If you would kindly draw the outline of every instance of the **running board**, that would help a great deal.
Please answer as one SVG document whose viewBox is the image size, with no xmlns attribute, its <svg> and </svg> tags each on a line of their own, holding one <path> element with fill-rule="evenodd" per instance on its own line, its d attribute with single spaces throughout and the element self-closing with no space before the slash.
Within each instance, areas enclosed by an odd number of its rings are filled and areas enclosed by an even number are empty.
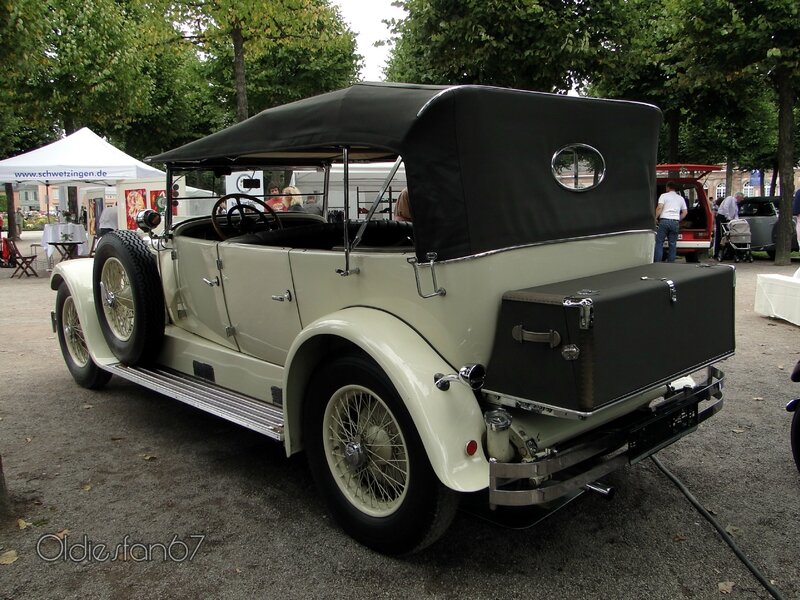
<svg viewBox="0 0 800 600">
<path fill-rule="evenodd" d="M 282 408 L 267 403 L 223 388 L 202 379 L 159 368 L 131 367 L 117 363 L 109 365 L 102 365 L 103 369 L 115 375 L 252 430 L 278 441 L 284 441 L 284 421 Z"/>
</svg>

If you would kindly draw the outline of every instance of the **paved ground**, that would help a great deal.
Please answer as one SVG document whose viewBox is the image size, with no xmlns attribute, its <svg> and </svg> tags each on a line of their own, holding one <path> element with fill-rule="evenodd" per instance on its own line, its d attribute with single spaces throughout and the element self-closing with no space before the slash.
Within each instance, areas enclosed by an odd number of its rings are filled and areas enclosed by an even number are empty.
<svg viewBox="0 0 800 600">
<path fill-rule="evenodd" d="M 331 522 L 315 492 L 303 456 L 286 459 L 281 448 L 259 436 L 115 378 L 103 392 L 90 392 L 75 385 L 63 364 L 48 318 L 55 296 L 44 279 L 9 280 L 10 271 L 0 269 L 0 452 L 14 505 L 14 521 L 0 524 L 0 553 L 16 550 L 17 562 L 0 566 L 0 598 L 363 598 L 639 598 L 656 599 L 767 598 L 764 591 L 714 531 L 649 460 L 607 478 L 618 490 L 612 501 L 587 494 L 533 529 L 514 532 L 462 513 L 439 543 L 411 559 L 393 559 L 375 554 L 352 541 Z M 790 456 L 785 402 L 800 391 L 787 377 L 800 352 L 800 330 L 793 325 L 760 317 L 752 311 L 756 273 L 792 273 L 796 267 L 777 268 L 764 261 L 738 267 L 736 356 L 721 364 L 728 375 L 725 410 L 658 456 L 726 526 L 748 556 L 788 598 L 800 598 L 799 520 L 800 478 Z M 104 561 L 106 549 L 128 543 L 150 544 L 152 561 L 140 562 L 141 546 L 126 560 Z M 709 333 L 700 329 L 653 342 L 660 344 L 690 343 Z M 697 306 L 698 312 L 714 320 L 714 306 Z M 733 583 L 732 594 L 721 596 L 719 584 Z M 31 524 L 19 530 L 16 518 Z M 65 543 L 56 536 L 69 529 Z"/>
</svg>

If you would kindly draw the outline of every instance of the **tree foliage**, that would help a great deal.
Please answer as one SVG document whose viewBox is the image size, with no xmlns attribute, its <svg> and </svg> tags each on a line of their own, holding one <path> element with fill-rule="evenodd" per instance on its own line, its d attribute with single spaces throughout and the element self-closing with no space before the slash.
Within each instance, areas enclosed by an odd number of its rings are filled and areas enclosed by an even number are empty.
<svg viewBox="0 0 800 600">
<path fill-rule="evenodd" d="M 393 22 L 394 48 L 386 73 L 389 80 L 434 84 L 484 84 L 547 91 L 566 91 L 582 81 L 593 68 L 602 43 L 609 13 L 604 7 L 610 3 L 603 0 L 518 0 L 511 2 L 495 0 L 402 0 L 398 3 L 407 10 L 407 18 Z"/>
<path fill-rule="evenodd" d="M 781 185 L 782 206 L 789 207 L 794 189 L 793 169 L 795 164 L 794 131 L 794 110 L 800 78 L 800 6 L 796 0 L 669 0 L 676 22 L 680 23 L 679 37 L 676 46 L 688 77 L 701 84 L 729 90 L 754 76 L 774 88 L 778 115 L 778 140 L 777 151 Z M 776 251 L 776 264 L 789 264 L 792 225 L 790 210 L 781 210 Z"/>
<path fill-rule="evenodd" d="M 243 67 L 241 89 L 250 89 L 254 107 L 260 108 L 345 86 L 354 81 L 359 67 L 354 35 L 345 26 L 338 12 L 324 0 L 278 0 L 268 3 L 251 0 L 200 0 L 189 4 L 158 0 L 16 0 L 0 3 L 0 72 L 4 86 L 0 90 L 0 157 L 25 151 L 85 126 L 110 139 L 128 153 L 141 158 L 209 133 L 234 121 L 235 102 L 233 29 L 241 34 L 242 65 L 249 69 L 251 81 L 247 82 Z"/>
<path fill-rule="evenodd" d="M 44 35 L 46 20 L 46 6 L 38 0 L 18 0 L 14 2 L 0 2 L 0 82 L 0 157 L 13 154 L 21 149 L 42 144 L 56 138 L 57 132 L 36 111 L 22 111 L 19 107 L 30 106 L 35 98 L 26 84 L 30 73 L 36 70 L 41 60 L 40 43 Z"/>
<path fill-rule="evenodd" d="M 284 102 L 346 86 L 355 81 L 359 58 L 355 51 L 355 36 L 344 23 L 337 9 L 330 6 L 326 0 L 277 0 L 269 3 L 252 0 L 200 0 L 183 6 L 178 17 L 190 28 L 192 38 L 207 57 L 210 74 L 221 90 L 226 89 L 223 98 L 227 104 L 235 106 L 236 120 L 241 121 L 253 112 Z M 233 87 L 225 84 L 234 81 Z"/>
<path fill-rule="evenodd" d="M 49 7 L 48 21 L 53 31 L 46 39 L 45 59 L 32 84 L 41 101 L 59 120 L 66 133 L 72 133 L 83 125 L 105 133 L 121 121 L 125 121 L 132 112 L 143 110 L 146 95 L 139 93 L 140 75 L 144 66 L 146 41 L 138 34 L 140 30 L 114 0 L 62 0 Z"/>
</svg>

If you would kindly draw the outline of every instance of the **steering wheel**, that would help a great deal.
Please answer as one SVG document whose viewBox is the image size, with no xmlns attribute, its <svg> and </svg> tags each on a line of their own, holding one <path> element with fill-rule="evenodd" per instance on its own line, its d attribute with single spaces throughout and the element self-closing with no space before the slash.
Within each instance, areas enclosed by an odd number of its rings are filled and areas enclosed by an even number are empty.
<svg viewBox="0 0 800 600">
<path fill-rule="evenodd" d="M 211 211 L 213 228 L 222 241 L 230 237 L 224 233 L 218 221 L 218 216 L 225 215 L 228 226 L 240 235 L 251 232 L 257 223 L 262 222 L 269 226 L 267 215 L 276 223 L 278 229 L 282 229 L 283 225 L 275 210 L 265 203 L 252 195 L 241 193 L 231 193 L 223 196 L 215 203 Z M 225 210 L 226 201 L 234 199 L 237 203 L 229 209 Z M 237 213 L 241 216 L 236 222 L 232 217 Z M 246 200 L 249 204 L 242 204 L 240 200 Z M 247 217 L 248 213 L 255 216 L 253 218 Z M 263 208 L 263 212 L 253 204 Z"/>
</svg>

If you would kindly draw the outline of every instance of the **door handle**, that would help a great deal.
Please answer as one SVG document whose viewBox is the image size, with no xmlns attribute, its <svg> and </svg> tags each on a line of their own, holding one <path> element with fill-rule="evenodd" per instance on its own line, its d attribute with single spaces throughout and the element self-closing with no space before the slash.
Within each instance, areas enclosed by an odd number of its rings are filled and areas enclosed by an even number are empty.
<svg viewBox="0 0 800 600">
<path fill-rule="evenodd" d="M 215 276 L 213 279 L 203 278 L 203 281 L 208 285 L 212 287 L 215 286 L 219 286 L 220 282 L 218 276 Z"/>
<path fill-rule="evenodd" d="M 290 302 L 292 299 L 292 295 L 290 290 L 286 290 L 285 294 L 280 295 L 276 294 L 271 296 L 272 300 L 282 302 L 286 301 Z"/>
</svg>

